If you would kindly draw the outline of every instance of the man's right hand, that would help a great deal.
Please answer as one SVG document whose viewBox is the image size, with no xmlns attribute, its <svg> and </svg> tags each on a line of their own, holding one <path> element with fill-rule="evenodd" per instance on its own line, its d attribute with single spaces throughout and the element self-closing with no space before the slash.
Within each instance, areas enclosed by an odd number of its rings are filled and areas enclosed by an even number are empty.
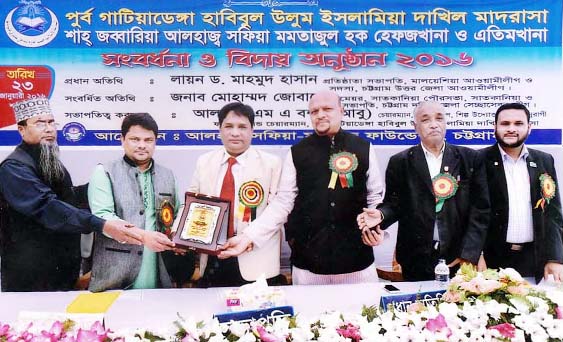
<svg viewBox="0 0 563 342">
<path fill-rule="evenodd" d="M 362 230 L 378 226 L 382 222 L 382 218 L 381 211 L 377 209 L 373 208 L 364 208 L 362 213 L 357 216 L 357 221 L 359 229 Z"/>
<path fill-rule="evenodd" d="M 225 244 L 220 247 L 221 252 L 218 256 L 219 259 L 224 259 L 237 256 L 245 252 L 252 250 L 253 246 L 252 241 L 244 234 L 242 234 L 229 238 Z"/>
<path fill-rule="evenodd" d="M 121 243 L 125 244 L 125 243 L 137 245 L 143 245 L 143 230 L 140 229 L 129 223 L 125 221 L 117 220 L 107 220 L 103 227 L 103 233 L 108 236 Z"/>
<path fill-rule="evenodd" d="M 175 245 L 166 235 L 156 231 L 143 231 L 143 240 L 145 246 L 151 250 L 155 252 L 160 252 L 168 250 L 172 250 L 175 246 Z"/>
</svg>

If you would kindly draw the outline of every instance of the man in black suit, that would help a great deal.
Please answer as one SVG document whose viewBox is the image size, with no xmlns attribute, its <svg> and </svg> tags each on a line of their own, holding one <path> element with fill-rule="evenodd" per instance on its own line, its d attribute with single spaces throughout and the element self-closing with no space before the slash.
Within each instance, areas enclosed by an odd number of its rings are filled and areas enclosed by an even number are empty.
<svg viewBox="0 0 563 342">
<path fill-rule="evenodd" d="M 385 229 L 395 222 L 399 221 L 396 249 L 397 260 L 402 266 L 403 278 L 408 281 L 430 280 L 434 278 L 434 268 L 439 259 L 446 259 L 452 274 L 463 261 L 477 264 L 485 239 L 489 216 L 489 206 L 484 168 L 478 162 L 478 152 L 468 148 L 452 145 L 445 142 L 446 124 L 445 108 L 437 102 L 421 102 L 414 111 L 414 127 L 422 142 L 391 157 L 386 172 L 386 189 L 384 201 L 375 209 L 366 209 L 358 217 L 358 224 L 362 230 L 379 225 Z"/>
<path fill-rule="evenodd" d="M 479 264 L 480 268 L 501 268 L 511 267 L 528 277 L 535 276 L 537 282 L 551 273 L 557 282 L 563 280 L 563 256 L 562 227 L 563 223 L 559 193 L 553 157 L 549 154 L 529 148 L 524 144 L 530 132 L 530 111 L 521 103 L 508 103 L 498 108 L 495 117 L 495 136 L 498 143 L 481 151 L 487 174 L 489 194 L 491 201 L 491 218 L 483 257 Z"/>
</svg>

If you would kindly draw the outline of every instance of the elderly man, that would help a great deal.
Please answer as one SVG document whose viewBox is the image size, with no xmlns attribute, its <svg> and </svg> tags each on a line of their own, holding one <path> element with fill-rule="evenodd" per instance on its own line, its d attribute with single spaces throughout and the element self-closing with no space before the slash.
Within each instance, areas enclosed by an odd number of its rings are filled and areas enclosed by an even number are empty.
<svg viewBox="0 0 563 342">
<path fill-rule="evenodd" d="M 228 104 L 221 108 L 218 114 L 219 130 L 223 146 L 201 156 L 197 162 L 195 172 L 188 191 L 210 195 L 219 196 L 232 202 L 231 208 L 230 233 L 243 234 L 251 221 L 260 216 L 277 191 L 281 170 L 281 161 L 279 157 L 251 147 L 255 113 L 250 106 L 236 102 Z M 255 280 L 261 276 L 265 276 L 270 284 L 279 284 L 281 280 L 280 276 L 280 249 L 281 235 L 279 231 L 269 238 L 262 247 L 254 249 L 235 258 L 221 260 L 214 256 L 200 255 L 200 272 L 202 276 L 199 283 L 199 287 L 228 286 L 238 286 Z M 255 197 L 249 197 L 248 193 L 254 193 Z"/>
<path fill-rule="evenodd" d="M 180 284 L 191 277 L 194 267 L 193 255 L 189 253 L 185 256 L 173 255 L 171 251 L 175 244 L 163 233 L 172 226 L 174 216 L 179 206 L 179 200 L 176 194 L 176 182 L 172 171 L 155 162 L 153 158 L 158 134 L 158 125 L 148 113 L 131 113 L 126 116 L 121 125 L 121 141 L 125 156 L 104 165 L 98 165 L 91 178 L 88 194 L 90 207 L 94 214 L 104 219 L 122 219 L 132 222 L 142 230 L 145 247 L 122 245 L 102 234 L 95 234 L 91 279 L 88 290 L 95 292 L 111 289 L 172 288 L 172 280 L 177 280 Z M 170 273 L 172 269 L 183 273 L 173 275 L 172 279 Z"/>
<path fill-rule="evenodd" d="M 396 249 L 397 260 L 402 266 L 403 278 L 408 281 L 430 280 L 434 278 L 434 268 L 439 259 L 445 259 L 452 273 L 461 261 L 477 264 L 484 242 L 489 219 L 489 202 L 484 168 L 478 163 L 478 152 L 468 148 L 452 145 L 445 142 L 446 126 L 446 115 L 444 107 L 436 102 L 422 102 L 414 109 L 414 127 L 422 143 L 405 150 L 391 157 L 386 172 L 386 194 L 383 202 L 375 210 L 369 209 L 358 217 L 358 224 L 363 230 L 379 225 L 384 229 L 397 221 L 399 222 Z"/>
<path fill-rule="evenodd" d="M 499 107 L 495 115 L 495 136 L 498 143 L 481 151 L 487 174 L 489 194 L 491 199 L 491 219 L 484 251 L 484 257 L 480 263 L 480 267 L 504 268 L 512 267 L 528 278 L 535 276 L 536 280 L 553 275 L 554 279 L 559 282 L 563 280 L 563 253 L 562 230 L 563 222 L 559 190 L 553 158 L 550 154 L 526 147 L 525 142 L 531 130 L 529 109 L 521 103 L 508 103 Z"/>
<path fill-rule="evenodd" d="M 22 138 L 22 143 L 0 164 L 0 192 L 8 205 L 8 224 L 2 230 L 1 280 L 2 291 L 47 291 L 72 290 L 79 273 L 80 261 L 80 233 L 103 232 L 114 239 L 123 243 L 142 244 L 142 238 L 139 229 L 123 221 L 100 219 L 86 211 L 72 206 L 77 201 L 70 176 L 59 158 L 56 123 L 47 99 L 44 96 L 16 103 L 12 106 L 15 113 L 18 130 Z"/>
<path fill-rule="evenodd" d="M 341 123 L 344 112 L 339 96 L 332 91 L 321 91 L 312 96 L 309 103 L 309 112 L 314 133 L 292 147 L 284 163 L 278 193 L 263 214 L 247 228 L 243 234 L 229 240 L 220 256 L 227 257 L 240 254 L 252 243 L 257 247 L 263 246 L 268 240 L 268 236 L 277 233 L 277 226 L 287 221 L 286 236 L 291 248 L 292 276 L 293 284 L 323 284 L 373 282 L 378 280 L 371 246 L 379 244 L 384 237 L 380 231 L 365 230 L 361 232 L 357 229 L 356 217 L 365 207 L 375 207 L 382 199 L 383 187 L 373 147 L 366 141 L 341 129 Z"/>
</svg>

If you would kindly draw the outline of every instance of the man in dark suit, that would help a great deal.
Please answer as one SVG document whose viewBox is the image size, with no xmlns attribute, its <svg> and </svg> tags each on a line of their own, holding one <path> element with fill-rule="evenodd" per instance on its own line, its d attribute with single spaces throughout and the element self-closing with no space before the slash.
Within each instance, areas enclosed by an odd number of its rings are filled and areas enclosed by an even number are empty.
<svg viewBox="0 0 563 342">
<path fill-rule="evenodd" d="M 543 276 L 553 275 L 556 281 L 561 281 L 563 277 L 562 213 L 553 156 L 549 154 L 529 148 L 524 144 L 530 132 L 530 111 L 521 103 L 510 103 L 500 106 L 495 115 L 495 136 L 498 143 L 481 151 L 487 174 L 489 194 L 491 201 L 491 219 L 484 251 L 484 257 L 480 262 L 480 268 L 512 267 L 525 276 L 535 276 L 537 281 Z"/>
<path fill-rule="evenodd" d="M 434 278 L 434 268 L 439 259 L 445 259 L 452 272 L 463 262 L 477 263 L 484 243 L 489 217 L 489 202 L 487 194 L 485 174 L 483 167 L 478 164 L 478 152 L 471 149 L 445 143 L 446 123 L 445 107 L 436 102 L 421 102 L 414 111 L 414 127 L 422 142 L 391 157 L 386 172 L 386 189 L 384 201 L 375 209 L 366 209 L 358 217 L 358 224 L 362 230 L 379 225 L 385 229 L 395 222 L 399 221 L 396 249 L 397 260 L 402 266 L 403 278 L 408 281 L 430 280 Z"/>
</svg>

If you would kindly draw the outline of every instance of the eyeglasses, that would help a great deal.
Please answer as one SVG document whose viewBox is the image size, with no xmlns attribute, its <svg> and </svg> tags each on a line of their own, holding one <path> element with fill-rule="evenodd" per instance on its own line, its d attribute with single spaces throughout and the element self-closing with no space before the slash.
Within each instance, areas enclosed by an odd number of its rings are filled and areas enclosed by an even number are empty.
<svg viewBox="0 0 563 342">
<path fill-rule="evenodd" d="M 48 121 L 38 121 L 36 122 L 29 125 L 31 125 L 35 126 L 37 129 L 42 130 L 46 130 L 48 126 L 50 126 L 56 129 L 59 127 L 59 123 L 52 121 L 46 122 Z"/>
</svg>

